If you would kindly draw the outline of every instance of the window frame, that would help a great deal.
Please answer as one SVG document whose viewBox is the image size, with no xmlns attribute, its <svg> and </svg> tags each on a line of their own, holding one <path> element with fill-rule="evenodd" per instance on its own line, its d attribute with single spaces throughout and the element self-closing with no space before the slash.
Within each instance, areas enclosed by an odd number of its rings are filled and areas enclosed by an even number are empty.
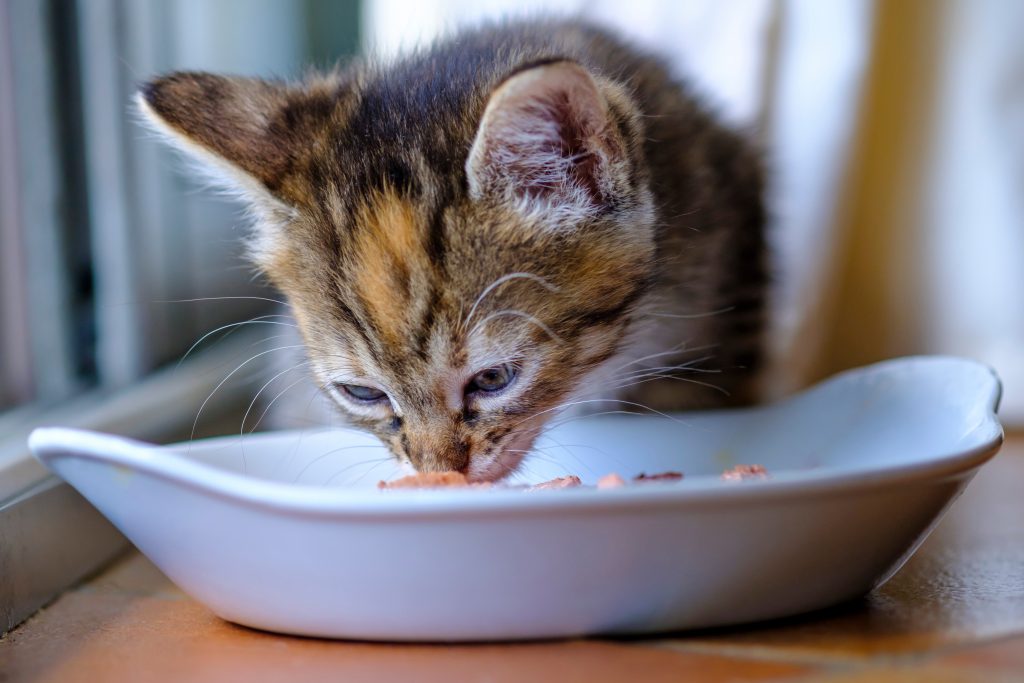
<svg viewBox="0 0 1024 683">
<path fill-rule="evenodd" d="M 127 542 L 95 509 L 30 455 L 26 440 L 34 427 L 56 425 L 103 431 L 160 443 L 193 437 L 199 406 L 203 405 L 199 437 L 235 430 L 276 359 L 259 354 L 228 382 L 221 382 L 263 342 L 260 325 L 242 326 L 175 366 L 184 346 L 205 332 L 267 311 L 271 297 L 241 259 L 240 210 L 207 192 L 168 158 L 174 156 L 132 120 L 130 101 L 140 81 L 177 67 L 240 71 L 224 62 L 253 63 L 252 75 L 297 72 L 307 61 L 323 68 L 326 54 L 348 55 L 358 49 L 358 3 L 264 0 L 253 14 L 248 0 L 224 0 L 213 6 L 188 0 L 0 0 L 0 287 L 0 627 L 5 633 L 72 583 L 89 574 L 127 547 Z M 351 18 L 339 32 L 330 32 L 326 23 Z M 222 303 L 196 305 L 209 295 L 221 295 Z M 191 27 L 210 40 L 197 43 Z"/>
</svg>

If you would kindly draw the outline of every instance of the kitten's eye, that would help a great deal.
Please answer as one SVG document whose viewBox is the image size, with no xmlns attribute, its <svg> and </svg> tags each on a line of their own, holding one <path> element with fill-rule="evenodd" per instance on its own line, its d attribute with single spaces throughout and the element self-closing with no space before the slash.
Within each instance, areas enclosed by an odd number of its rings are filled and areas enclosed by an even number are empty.
<svg viewBox="0 0 1024 683">
<path fill-rule="evenodd" d="M 335 385 L 338 389 L 353 399 L 359 402 L 371 403 L 379 401 L 387 397 L 384 391 L 370 387 L 359 385 L 339 383 Z"/>
<path fill-rule="evenodd" d="M 475 376 L 466 387 L 465 393 L 469 394 L 477 392 L 494 393 L 502 390 L 511 384 L 517 373 L 517 369 L 514 365 L 508 363 L 486 369 Z"/>
</svg>

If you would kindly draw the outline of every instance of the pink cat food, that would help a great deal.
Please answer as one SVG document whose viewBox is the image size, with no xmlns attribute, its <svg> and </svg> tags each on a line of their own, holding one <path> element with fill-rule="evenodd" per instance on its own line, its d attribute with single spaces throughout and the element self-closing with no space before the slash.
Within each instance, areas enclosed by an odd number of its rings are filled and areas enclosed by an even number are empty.
<svg viewBox="0 0 1024 683">
<path fill-rule="evenodd" d="M 568 476 L 557 478 L 530 486 L 527 490 L 533 491 L 540 490 L 547 490 L 573 488 L 583 485 L 581 479 L 575 475 L 568 475 Z"/>
<path fill-rule="evenodd" d="M 621 476 L 616 473 L 611 473 L 599 478 L 596 485 L 598 489 L 614 488 L 618 488 L 626 485 L 626 481 Z"/>
<path fill-rule="evenodd" d="M 381 481 L 377 484 L 379 489 L 400 489 L 433 488 L 463 487 L 468 486 L 469 482 L 464 474 L 456 471 L 448 471 L 444 472 L 424 472 L 406 476 L 390 481 Z"/>
<path fill-rule="evenodd" d="M 391 481 L 379 481 L 378 488 L 383 490 L 396 489 L 465 488 L 492 488 L 490 483 L 471 483 L 463 473 L 452 471 L 419 473 L 402 477 Z M 528 491 L 565 489 L 583 486 L 581 479 L 574 474 L 538 483 L 524 488 Z M 749 466 L 744 465 L 732 469 L 721 475 L 727 479 L 738 479 L 766 475 L 763 467 L 757 465 Z M 661 473 L 651 474 L 643 473 L 633 478 L 633 482 L 679 481 L 684 477 L 683 473 L 670 471 Z M 624 487 L 630 483 L 617 473 L 612 472 L 603 476 L 596 482 L 596 489 L 607 489 Z"/>
<path fill-rule="evenodd" d="M 409 475 L 390 481 L 379 481 L 378 488 L 382 490 L 403 489 L 458 488 L 490 488 L 490 483 L 478 483 L 470 482 L 463 473 L 453 471 L 444 472 L 428 472 Z M 527 487 L 527 490 L 546 490 L 561 489 L 577 487 L 582 485 L 580 478 L 574 475 L 570 475 L 543 482 Z"/>
<path fill-rule="evenodd" d="M 738 481 L 755 478 L 764 478 L 768 476 L 767 471 L 764 466 L 756 464 L 750 465 L 745 465 L 741 464 L 726 470 L 722 473 L 721 478 L 730 481 Z"/>
</svg>

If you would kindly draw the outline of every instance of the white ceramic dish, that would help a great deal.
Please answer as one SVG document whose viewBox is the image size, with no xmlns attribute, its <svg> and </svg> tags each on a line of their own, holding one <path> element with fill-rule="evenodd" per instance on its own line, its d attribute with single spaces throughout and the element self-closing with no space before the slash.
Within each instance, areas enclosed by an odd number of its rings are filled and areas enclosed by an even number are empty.
<svg viewBox="0 0 1024 683">
<path fill-rule="evenodd" d="M 461 490 L 378 492 L 374 484 L 399 472 L 372 437 L 349 431 L 293 432 L 211 440 L 160 448 L 100 434 L 54 428 L 35 431 L 29 442 L 38 457 L 91 501 L 176 583 L 225 619 L 263 629 L 306 635 L 381 640 L 481 640 L 539 638 L 601 633 L 636 633 L 740 623 L 810 611 L 861 595 L 887 579 L 900 567 L 980 466 L 998 450 L 1003 434 L 995 416 L 1000 383 L 987 367 L 951 357 L 898 359 L 843 374 L 784 402 L 752 410 L 673 416 L 594 416 L 559 426 L 541 445 L 544 459 L 527 460 L 528 478 L 539 481 L 573 471 L 589 482 L 612 470 L 628 477 L 643 471 L 683 470 L 685 480 L 608 490 L 583 489 L 536 492 Z M 735 463 L 764 463 L 772 475 L 765 481 L 723 482 L 718 473 Z"/>
</svg>

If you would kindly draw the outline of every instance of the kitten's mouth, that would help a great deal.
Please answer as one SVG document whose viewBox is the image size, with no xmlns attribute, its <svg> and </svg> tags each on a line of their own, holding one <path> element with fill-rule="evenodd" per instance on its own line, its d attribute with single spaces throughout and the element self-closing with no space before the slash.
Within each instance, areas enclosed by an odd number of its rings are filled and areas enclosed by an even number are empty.
<svg viewBox="0 0 1024 683">
<path fill-rule="evenodd" d="M 480 457 L 472 457 L 466 472 L 467 478 L 473 482 L 493 482 L 498 481 L 514 473 L 527 455 L 537 435 L 534 430 L 527 430 L 517 433 L 503 443 L 490 454 Z"/>
</svg>

